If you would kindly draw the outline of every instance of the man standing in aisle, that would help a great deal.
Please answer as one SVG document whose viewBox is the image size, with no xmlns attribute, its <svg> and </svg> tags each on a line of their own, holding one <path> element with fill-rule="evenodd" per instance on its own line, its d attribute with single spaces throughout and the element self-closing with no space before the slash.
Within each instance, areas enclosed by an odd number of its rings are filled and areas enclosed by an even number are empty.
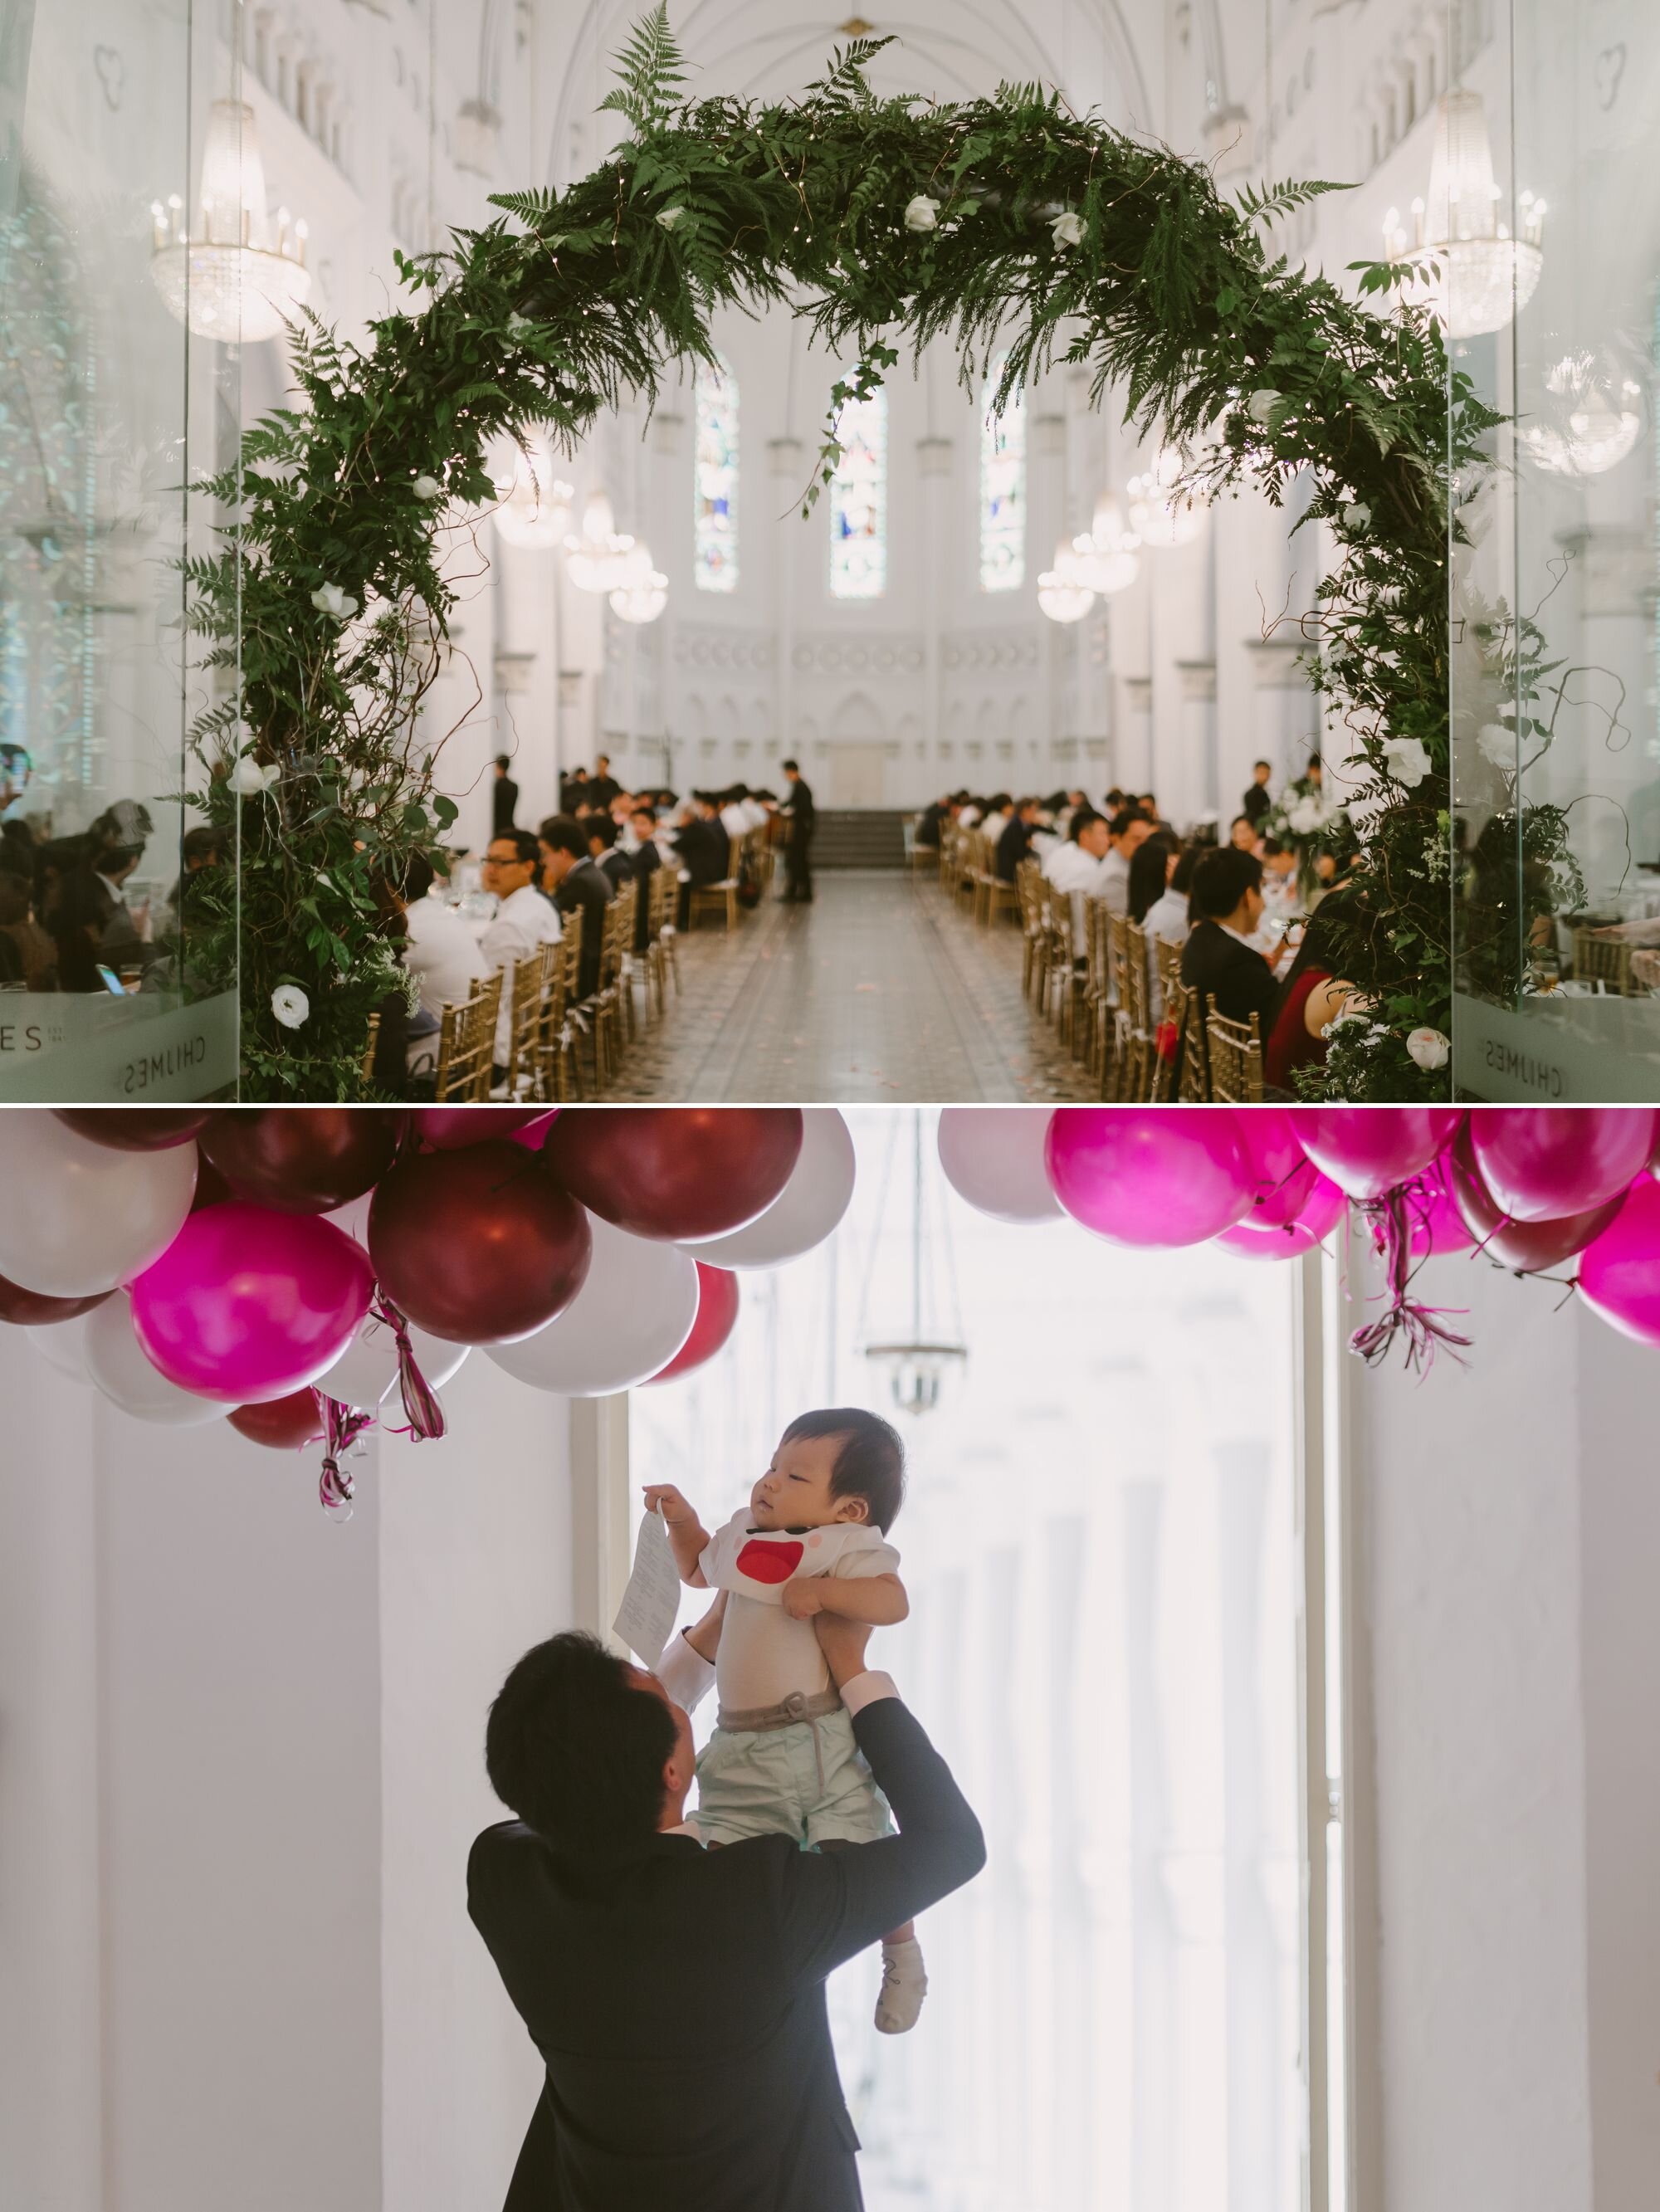
<svg viewBox="0 0 1660 2212">
<path fill-rule="evenodd" d="M 1272 772 L 1269 762 L 1260 759 L 1254 763 L 1253 781 L 1243 794 L 1241 811 L 1254 830 L 1258 828 L 1262 819 L 1271 809 L 1273 799 L 1268 787 Z"/>
<path fill-rule="evenodd" d="M 798 763 L 792 759 L 781 763 L 789 786 L 787 796 L 780 804 L 778 811 L 788 818 L 785 856 L 785 888 L 781 896 L 786 902 L 811 902 L 813 896 L 810 866 L 810 848 L 815 824 L 815 809 L 812 793 L 801 774 Z"/>
<path fill-rule="evenodd" d="M 516 827 L 514 819 L 519 791 L 516 782 L 511 778 L 509 757 L 505 753 L 496 757 L 495 762 L 495 781 L 492 795 L 493 805 L 492 839 L 510 836 Z"/>
</svg>

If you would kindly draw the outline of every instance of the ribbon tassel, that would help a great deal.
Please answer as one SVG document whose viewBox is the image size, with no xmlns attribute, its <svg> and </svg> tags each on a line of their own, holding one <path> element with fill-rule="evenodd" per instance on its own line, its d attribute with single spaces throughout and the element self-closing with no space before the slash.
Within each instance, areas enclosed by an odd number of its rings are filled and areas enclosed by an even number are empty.
<svg viewBox="0 0 1660 2212">
<path fill-rule="evenodd" d="M 1421 1177 L 1395 1187 L 1378 1200 L 1355 1202 L 1355 1210 L 1366 1222 L 1374 1248 L 1384 1265 L 1388 1304 L 1380 1317 L 1355 1329 L 1349 1347 L 1370 1366 L 1378 1365 L 1389 1352 L 1398 1334 L 1405 1338 L 1405 1364 L 1414 1372 L 1428 1372 L 1438 1347 L 1445 1346 L 1455 1358 L 1472 1340 L 1447 1327 L 1440 1310 L 1431 1308 L 1409 1296 L 1411 1281 L 1420 1262 L 1413 1259 L 1414 1229 L 1427 1225 L 1430 1216 L 1429 1194 Z"/>
<path fill-rule="evenodd" d="M 374 1415 L 345 1404 L 319 1391 L 319 1396 L 325 1423 L 325 1451 L 321 1468 L 319 1488 L 319 1502 L 325 1510 L 335 1510 L 350 1506 L 355 1495 L 355 1480 L 349 1468 L 340 1464 L 345 1454 L 360 1435 L 374 1425 Z"/>
<path fill-rule="evenodd" d="M 378 1292 L 373 1311 L 392 1333 L 397 1346 L 399 1389 L 409 1431 L 417 1440 L 443 1437 L 447 1427 L 441 1401 L 421 1371 L 411 1343 L 407 1320 L 399 1309 L 382 1293 Z"/>
</svg>

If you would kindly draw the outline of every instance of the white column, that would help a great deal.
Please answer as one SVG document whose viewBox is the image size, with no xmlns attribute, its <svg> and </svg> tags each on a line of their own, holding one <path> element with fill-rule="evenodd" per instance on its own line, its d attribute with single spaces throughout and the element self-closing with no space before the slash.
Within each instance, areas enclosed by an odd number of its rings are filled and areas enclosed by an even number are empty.
<svg viewBox="0 0 1660 2212">
<path fill-rule="evenodd" d="M 947 486 L 953 465 L 954 441 L 948 437 L 931 435 L 916 441 L 917 466 L 923 488 L 923 596 L 924 696 L 923 727 L 927 747 L 927 780 L 930 793 L 958 784 L 957 770 L 947 777 L 939 763 L 939 746 L 943 733 L 943 701 L 942 638 L 950 518 Z"/>
</svg>

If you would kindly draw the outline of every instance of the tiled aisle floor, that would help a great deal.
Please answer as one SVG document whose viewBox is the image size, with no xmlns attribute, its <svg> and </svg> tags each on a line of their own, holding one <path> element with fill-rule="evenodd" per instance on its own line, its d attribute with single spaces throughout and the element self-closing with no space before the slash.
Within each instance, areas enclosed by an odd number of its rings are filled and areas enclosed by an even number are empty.
<svg viewBox="0 0 1660 2212">
<path fill-rule="evenodd" d="M 1020 933 L 1006 921 L 988 932 L 953 911 L 937 883 L 891 873 L 821 872 L 813 904 L 803 909 L 771 901 L 745 918 L 732 941 L 708 923 L 679 941 L 684 994 L 660 1025 L 648 1024 L 627 1059 L 617 1097 L 676 1102 L 1012 1102 L 1088 1097 L 1087 1080 L 1026 1004 L 1020 986 Z"/>
</svg>

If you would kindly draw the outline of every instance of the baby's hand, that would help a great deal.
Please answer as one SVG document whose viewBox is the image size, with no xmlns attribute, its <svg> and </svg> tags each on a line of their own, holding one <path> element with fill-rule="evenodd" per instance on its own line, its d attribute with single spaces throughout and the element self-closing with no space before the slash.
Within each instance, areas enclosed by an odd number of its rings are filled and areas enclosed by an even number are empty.
<svg viewBox="0 0 1660 2212">
<path fill-rule="evenodd" d="M 783 1585 L 781 1595 L 783 1610 L 793 1618 L 803 1620 L 819 1614 L 824 1609 L 824 1595 L 812 1579 L 788 1582 Z"/>
<path fill-rule="evenodd" d="M 643 1489 L 646 1511 L 660 1511 L 666 1526 L 696 1521 L 694 1510 L 674 1485 L 646 1485 Z"/>
</svg>

